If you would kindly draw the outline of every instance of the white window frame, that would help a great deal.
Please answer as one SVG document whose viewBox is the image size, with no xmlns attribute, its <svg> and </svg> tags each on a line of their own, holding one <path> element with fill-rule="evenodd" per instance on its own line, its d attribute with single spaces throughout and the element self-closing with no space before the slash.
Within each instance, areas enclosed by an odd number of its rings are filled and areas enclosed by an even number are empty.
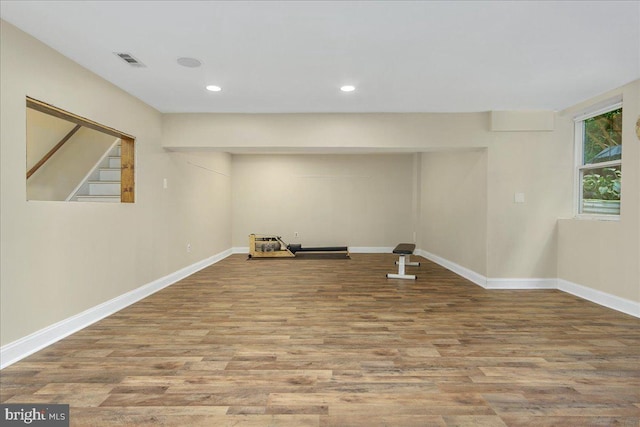
<svg viewBox="0 0 640 427">
<path fill-rule="evenodd" d="M 584 171 L 614 166 L 618 166 L 622 167 L 622 159 L 587 165 L 583 164 L 583 158 L 584 142 L 583 138 L 584 132 L 584 121 L 602 114 L 622 108 L 623 104 L 621 98 L 617 98 L 585 112 L 574 118 L 575 161 L 574 176 L 574 217 L 581 219 L 587 219 L 616 221 L 620 219 L 620 214 L 600 214 L 582 213 L 581 210 L 583 202 L 582 198 L 583 194 L 583 175 Z M 621 206 L 622 204 L 622 194 L 621 196 Z"/>
</svg>

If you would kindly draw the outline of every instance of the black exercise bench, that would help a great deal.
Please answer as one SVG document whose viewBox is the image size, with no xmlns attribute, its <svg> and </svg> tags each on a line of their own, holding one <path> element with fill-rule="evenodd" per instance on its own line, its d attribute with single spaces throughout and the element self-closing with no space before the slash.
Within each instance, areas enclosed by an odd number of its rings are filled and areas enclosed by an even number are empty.
<svg viewBox="0 0 640 427">
<path fill-rule="evenodd" d="M 410 255 L 412 255 L 415 249 L 415 244 L 405 243 L 400 243 L 394 248 L 393 253 L 399 255 L 399 260 L 395 262 L 398 266 L 398 273 L 387 274 L 386 277 L 389 278 L 406 279 L 410 279 L 414 280 L 418 277 L 415 275 L 405 274 L 405 266 L 418 266 L 421 264 L 418 262 L 410 262 Z"/>
</svg>

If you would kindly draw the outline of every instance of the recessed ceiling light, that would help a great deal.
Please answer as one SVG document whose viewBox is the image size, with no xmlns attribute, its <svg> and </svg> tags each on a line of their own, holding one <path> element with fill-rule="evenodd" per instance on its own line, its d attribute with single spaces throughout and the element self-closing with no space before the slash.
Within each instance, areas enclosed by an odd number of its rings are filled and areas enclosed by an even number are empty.
<svg viewBox="0 0 640 427">
<path fill-rule="evenodd" d="M 182 66 L 190 68 L 196 68 L 201 66 L 201 61 L 198 60 L 198 59 L 186 57 L 182 57 L 177 59 L 177 63 Z"/>
<path fill-rule="evenodd" d="M 355 91 L 355 86 L 351 85 L 345 85 L 341 87 L 340 90 L 344 92 L 350 92 Z"/>
<path fill-rule="evenodd" d="M 210 85 L 206 86 L 206 89 L 213 92 L 218 92 L 222 90 L 221 87 L 214 85 Z"/>
</svg>

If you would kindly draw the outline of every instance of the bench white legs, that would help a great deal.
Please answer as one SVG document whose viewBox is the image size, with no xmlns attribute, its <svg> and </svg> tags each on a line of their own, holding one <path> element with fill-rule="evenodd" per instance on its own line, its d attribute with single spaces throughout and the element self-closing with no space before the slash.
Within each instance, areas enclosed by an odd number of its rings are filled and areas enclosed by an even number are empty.
<svg viewBox="0 0 640 427">
<path fill-rule="evenodd" d="M 405 266 L 420 266 L 420 262 L 411 262 L 410 259 L 410 255 L 406 255 Z M 395 261 L 395 265 L 399 265 L 400 261 Z"/>
<path fill-rule="evenodd" d="M 414 253 L 415 248 L 415 244 L 411 243 L 400 243 L 394 248 L 393 253 L 399 255 L 399 260 L 394 264 L 398 265 L 398 273 L 386 274 L 386 278 L 404 279 L 408 279 L 415 280 L 417 277 L 413 275 L 406 274 L 405 269 L 406 266 L 418 266 L 421 264 L 418 262 L 410 262 L 410 255 Z"/>
<path fill-rule="evenodd" d="M 395 262 L 398 266 L 398 274 L 387 274 L 386 277 L 388 278 L 403 279 L 407 279 L 416 280 L 416 275 L 405 274 L 405 266 L 409 265 L 412 266 L 419 266 L 419 262 L 407 262 L 410 255 L 400 255 L 399 260 Z"/>
</svg>

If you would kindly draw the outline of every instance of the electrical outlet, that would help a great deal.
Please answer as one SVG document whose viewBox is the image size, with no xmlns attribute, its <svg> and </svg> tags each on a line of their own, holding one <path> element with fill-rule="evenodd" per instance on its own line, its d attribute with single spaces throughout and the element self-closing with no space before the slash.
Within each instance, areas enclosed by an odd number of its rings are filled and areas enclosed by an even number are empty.
<svg viewBox="0 0 640 427">
<path fill-rule="evenodd" d="M 191 251 L 191 244 L 189 243 L 187 243 L 186 248 L 187 253 L 190 253 Z"/>
</svg>

